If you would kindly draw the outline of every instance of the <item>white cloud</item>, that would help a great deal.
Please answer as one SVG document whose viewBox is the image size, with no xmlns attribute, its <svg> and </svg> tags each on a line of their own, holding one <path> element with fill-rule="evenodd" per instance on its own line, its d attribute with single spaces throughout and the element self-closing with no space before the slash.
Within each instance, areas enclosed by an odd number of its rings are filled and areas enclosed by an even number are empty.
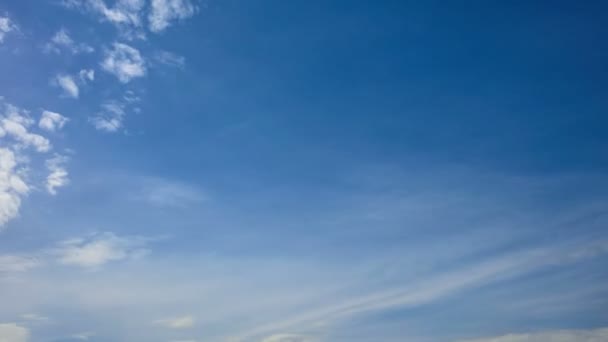
<svg viewBox="0 0 608 342">
<path fill-rule="evenodd" d="M 114 43 L 111 49 L 107 50 L 103 61 L 101 64 L 102 69 L 114 75 L 123 83 L 127 83 L 134 78 L 146 76 L 146 66 L 143 58 L 138 50 L 128 45 L 121 43 Z"/>
<path fill-rule="evenodd" d="M 194 327 L 195 321 L 194 317 L 190 315 L 178 317 L 172 318 L 159 320 L 154 323 L 164 326 L 168 328 L 175 329 L 182 329 Z"/>
<path fill-rule="evenodd" d="M 84 333 L 79 333 L 71 335 L 71 338 L 84 341 L 88 340 L 92 337 L 95 336 L 95 333 L 91 332 L 82 332 Z"/>
<path fill-rule="evenodd" d="M 533 333 L 513 334 L 469 340 L 465 342 L 550 342 L 603 342 L 608 341 L 608 328 L 599 328 L 601 329 L 587 330 L 560 330 L 540 332 Z"/>
<path fill-rule="evenodd" d="M 171 23 L 171 21 L 178 20 L 182 20 L 193 16 L 196 12 L 197 8 L 188 0 L 152 0 L 151 5 L 151 10 L 148 17 L 149 25 L 149 29 L 154 32 L 160 32 L 166 29 Z"/>
<path fill-rule="evenodd" d="M 413 282 L 404 286 L 397 287 L 345 300 L 304 312 L 291 318 L 281 320 L 257 327 L 248 333 L 233 338 L 237 340 L 261 336 L 278 331 L 297 329 L 305 329 L 316 326 L 327 326 L 354 316 L 372 313 L 394 308 L 409 308 L 416 307 L 433 302 L 466 289 L 470 289 L 523 275 L 545 267 L 560 265 L 565 265 L 602 254 L 608 252 L 608 241 L 596 241 L 589 243 L 562 246 L 518 252 L 476 264 L 463 270 L 455 270 L 424 279 L 421 283 Z"/>
<path fill-rule="evenodd" d="M 9 221 L 17 216 L 20 208 L 22 196 L 26 195 L 29 190 L 29 188 L 22 178 L 16 167 L 17 167 L 17 163 L 14 152 L 6 148 L 0 148 L 0 228 Z"/>
<path fill-rule="evenodd" d="M 3 42 L 5 37 L 8 33 L 17 29 L 16 25 L 7 17 L 4 17 L 0 16 L 0 43 L 2 43 Z"/>
<path fill-rule="evenodd" d="M 57 86 L 61 88 L 64 92 L 66 96 L 74 98 L 79 98 L 79 88 L 72 76 L 63 74 L 57 76 L 53 79 L 52 83 Z"/>
<path fill-rule="evenodd" d="M 62 49 L 69 51 L 73 54 L 86 53 L 90 53 L 94 52 L 94 48 L 86 44 L 82 43 L 78 44 L 74 42 L 70 36 L 68 31 L 64 29 L 58 30 L 49 42 L 45 46 L 43 51 L 48 52 L 60 53 Z"/>
<path fill-rule="evenodd" d="M 123 122 L 125 114 L 125 107 L 122 103 L 114 101 L 110 101 L 103 104 L 100 112 L 90 119 L 90 121 L 96 129 L 107 132 L 116 132 L 123 126 Z"/>
<path fill-rule="evenodd" d="M 38 321 L 36 322 L 48 321 L 49 319 L 48 317 L 33 313 L 32 313 L 21 314 L 21 318 L 28 321 Z"/>
<path fill-rule="evenodd" d="M 53 132 L 62 128 L 70 120 L 58 113 L 44 110 L 40 119 L 38 125 L 41 129 L 48 131 Z"/>
<path fill-rule="evenodd" d="M 185 59 L 184 57 L 168 51 L 160 51 L 155 54 L 154 59 L 159 63 L 165 65 L 179 68 L 183 68 L 185 65 Z"/>
<path fill-rule="evenodd" d="M 17 272 L 24 272 L 28 270 L 39 266 L 40 262 L 36 259 L 31 257 L 18 256 L 14 255 L 0 255 L 0 273 Z"/>
<path fill-rule="evenodd" d="M 206 199 L 205 195 L 199 190 L 191 185 L 158 178 L 151 178 L 143 181 L 140 193 L 135 196 L 135 199 L 144 201 L 152 205 L 160 207 L 184 207 L 202 202 Z"/>
<path fill-rule="evenodd" d="M 303 335 L 291 334 L 275 334 L 261 340 L 261 342 L 312 342 L 315 341 L 311 338 Z"/>
<path fill-rule="evenodd" d="M 27 342 L 30 336 L 29 331 L 25 328 L 14 323 L 2 323 L 0 326 L 0 342 Z"/>
<path fill-rule="evenodd" d="M 69 8 L 79 9 L 91 12 L 99 16 L 102 21 L 109 22 L 116 26 L 124 37 L 129 39 L 136 38 L 144 38 L 145 36 L 142 30 L 142 22 L 141 17 L 146 1 L 144 0 L 116 0 L 113 7 L 108 6 L 104 0 L 64 0 L 63 5 Z"/>
<path fill-rule="evenodd" d="M 51 149 L 51 145 L 48 139 L 42 136 L 29 131 L 30 126 L 34 125 L 34 121 L 29 117 L 27 112 L 12 105 L 0 102 L 0 105 L 3 110 L 0 113 L 0 141 L 3 147 L 0 147 L 0 227 L 4 226 L 7 222 L 17 217 L 21 204 L 22 198 L 28 194 L 30 187 L 26 184 L 25 179 L 27 172 L 26 164 L 28 159 L 25 153 L 27 148 L 32 148 L 39 152 L 46 152 Z"/>
<path fill-rule="evenodd" d="M 95 77 L 95 71 L 91 69 L 81 69 L 79 73 L 80 80 L 84 83 L 91 81 L 94 81 Z"/>
<path fill-rule="evenodd" d="M 148 240 L 140 237 L 119 237 L 111 233 L 104 233 L 89 237 L 85 239 L 75 239 L 67 240 L 60 244 L 56 251 L 60 264 L 78 266 L 85 268 L 93 268 L 101 266 L 109 262 L 137 258 L 145 254 L 147 251 L 144 247 Z"/>
<path fill-rule="evenodd" d="M 11 137 L 21 145 L 20 147 L 33 147 L 40 152 L 46 152 L 50 150 L 51 145 L 48 139 L 40 135 L 29 132 L 28 129 L 34 122 L 26 113 L 11 105 L 6 105 L 4 115 L 0 114 L 0 138 L 7 136 Z"/>
<path fill-rule="evenodd" d="M 52 195 L 56 195 L 57 191 L 57 188 L 65 186 L 69 183 L 68 174 L 65 164 L 67 163 L 68 159 L 66 156 L 55 154 L 52 158 L 48 159 L 45 163 L 49 173 L 46 179 L 46 188 L 48 192 Z"/>
</svg>

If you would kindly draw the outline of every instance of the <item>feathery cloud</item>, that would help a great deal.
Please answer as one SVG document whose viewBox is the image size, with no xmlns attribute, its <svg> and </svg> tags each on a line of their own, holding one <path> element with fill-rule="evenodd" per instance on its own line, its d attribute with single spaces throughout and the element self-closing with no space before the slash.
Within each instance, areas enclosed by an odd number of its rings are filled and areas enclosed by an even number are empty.
<svg viewBox="0 0 608 342">
<path fill-rule="evenodd" d="M 595 342 L 608 341 L 608 328 L 599 328 L 601 329 L 583 330 L 559 330 L 530 333 L 509 334 L 500 336 L 475 339 L 463 341 L 461 342 L 545 342 L 549 341 L 556 342 Z"/>
<path fill-rule="evenodd" d="M 158 63 L 168 66 L 179 68 L 183 68 L 185 65 L 185 59 L 184 57 L 168 51 L 161 50 L 157 52 L 154 56 L 154 60 Z"/>
</svg>

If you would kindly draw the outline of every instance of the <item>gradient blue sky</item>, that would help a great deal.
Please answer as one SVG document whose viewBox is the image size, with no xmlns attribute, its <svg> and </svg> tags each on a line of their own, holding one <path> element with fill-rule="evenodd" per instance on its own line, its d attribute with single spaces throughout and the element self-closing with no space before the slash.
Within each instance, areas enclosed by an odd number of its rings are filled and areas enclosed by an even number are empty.
<svg viewBox="0 0 608 342">
<path fill-rule="evenodd" d="M 139 342 L 341 342 L 378 341 L 575 342 L 608 341 L 608 134 L 608 5 L 599 2 L 559 1 L 451 1 L 30 0 L 0 2 L 0 342 Z"/>
</svg>

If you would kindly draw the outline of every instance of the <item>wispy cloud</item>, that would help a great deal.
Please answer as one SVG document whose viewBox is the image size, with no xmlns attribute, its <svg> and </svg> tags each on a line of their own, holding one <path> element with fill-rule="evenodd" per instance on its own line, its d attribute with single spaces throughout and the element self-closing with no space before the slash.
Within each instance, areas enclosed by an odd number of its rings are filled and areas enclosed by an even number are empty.
<svg viewBox="0 0 608 342">
<path fill-rule="evenodd" d="M 69 32 L 65 29 L 61 29 L 56 32 L 48 43 L 44 47 L 44 51 L 48 53 L 51 52 L 60 54 L 62 50 L 70 51 L 72 54 L 87 53 L 91 53 L 95 51 L 94 48 L 84 43 L 77 43 L 70 37 Z"/>
<path fill-rule="evenodd" d="M 123 125 L 124 116 L 126 116 L 125 105 L 120 102 L 114 101 L 109 101 L 101 105 L 101 109 L 94 117 L 90 118 L 90 121 L 97 130 L 108 132 L 115 132 L 119 130 Z"/>
<path fill-rule="evenodd" d="M 79 98 L 79 88 L 76 82 L 72 76 L 65 74 L 59 74 L 52 79 L 51 83 L 56 86 L 60 87 L 63 91 L 65 96 L 73 98 Z"/>
<path fill-rule="evenodd" d="M 568 246 L 562 246 L 543 249 L 536 249 L 515 253 L 491 260 L 472 265 L 462 270 L 456 270 L 428 277 L 417 283 L 413 283 L 403 287 L 399 287 L 341 301 L 313 310 L 307 311 L 295 316 L 260 326 L 245 334 L 233 337 L 234 340 L 245 340 L 279 332 L 292 330 L 305 331 L 317 326 L 330 326 L 336 322 L 353 316 L 395 308 L 414 307 L 433 302 L 457 292 L 526 274 L 545 267 L 568 264 L 599 255 L 608 253 L 608 241 L 598 241 Z"/>
<path fill-rule="evenodd" d="M 307 336 L 295 334 L 275 334 L 273 335 L 272 335 L 262 339 L 261 342 L 313 342 L 317 341 L 317 340 Z"/>
<path fill-rule="evenodd" d="M 183 316 L 158 320 L 153 323 L 169 328 L 174 329 L 182 329 L 194 327 L 195 321 L 194 317 L 190 315 L 185 315 L 187 316 Z"/>
<path fill-rule="evenodd" d="M 463 340 L 460 342 L 546 342 L 550 341 L 561 342 L 595 342 L 608 341 L 608 328 L 598 328 L 600 329 L 578 330 L 560 330 L 526 333 L 516 333 L 499 336 L 482 338 L 469 340 Z"/>
<path fill-rule="evenodd" d="M 154 58 L 155 61 L 163 65 L 179 68 L 184 68 L 185 64 L 185 59 L 184 57 L 171 52 L 162 50 L 155 53 Z"/>
<path fill-rule="evenodd" d="M 171 22 L 177 20 L 182 20 L 191 17 L 196 13 L 197 9 L 189 0 L 152 0 L 151 5 L 151 10 L 148 17 L 149 25 L 149 29 L 154 32 L 159 32 L 163 31 L 170 26 Z"/>
<path fill-rule="evenodd" d="M 28 321 L 33 321 L 38 322 L 49 321 L 49 319 L 48 317 L 33 313 L 25 313 L 27 314 L 22 314 L 20 317 L 25 320 Z"/>
<path fill-rule="evenodd" d="M 79 75 L 81 82 L 85 83 L 89 82 L 94 81 L 95 77 L 95 71 L 91 69 L 83 69 L 79 71 Z"/>
<path fill-rule="evenodd" d="M 148 178 L 142 182 L 141 188 L 135 198 L 137 200 L 144 201 L 154 206 L 161 207 L 186 207 L 190 205 L 198 204 L 205 200 L 206 196 L 198 189 L 190 185 L 159 178 Z"/>
<path fill-rule="evenodd" d="M 16 30 L 17 26 L 13 23 L 9 17 L 6 17 L 0 16 L 0 42 L 1 44 L 4 40 L 6 35 L 11 32 Z"/>
<path fill-rule="evenodd" d="M 67 163 L 68 157 L 57 154 L 55 154 L 52 158 L 48 159 L 45 163 L 49 173 L 46 180 L 46 188 L 48 192 L 52 195 L 57 195 L 57 188 L 66 186 L 69 182 L 68 176 L 68 172 L 65 164 Z"/>
<path fill-rule="evenodd" d="M 22 256 L 14 255 L 0 255 L 0 273 L 20 272 L 24 272 L 37 267 L 41 265 L 41 262 L 37 258 L 31 257 Z"/>
<path fill-rule="evenodd" d="M 104 0 L 65 0 L 61 3 L 67 7 L 89 12 L 94 14 L 99 17 L 101 21 L 110 23 L 116 26 L 123 37 L 130 39 L 145 37 L 142 27 L 141 16 L 146 3 L 146 0 L 118 0 L 114 2 L 114 6 L 108 6 Z"/>
<path fill-rule="evenodd" d="M 112 233 L 103 233 L 83 238 L 73 239 L 67 240 L 60 244 L 55 252 L 61 264 L 77 266 L 85 268 L 94 268 L 99 267 L 109 262 L 137 258 L 142 256 L 147 253 L 146 245 L 149 239 L 138 237 L 120 237 Z"/>
<path fill-rule="evenodd" d="M 111 49 L 106 50 L 103 62 L 101 64 L 102 69 L 118 78 L 120 82 L 127 83 L 135 78 L 146 76 L 146 68 L 145 61 L 138 50 L 126 44 L 120 43 L 114 43 Z"/>
</svg>

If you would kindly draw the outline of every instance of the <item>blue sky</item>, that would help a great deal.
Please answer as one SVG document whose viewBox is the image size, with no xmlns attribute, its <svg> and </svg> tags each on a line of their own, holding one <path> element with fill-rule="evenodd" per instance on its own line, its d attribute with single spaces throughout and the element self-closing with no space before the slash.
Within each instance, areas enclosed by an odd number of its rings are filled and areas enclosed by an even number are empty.
<svg viewBox="0 0 608 342">
<path fill-rule="evenodd" d="M 463 3 L 435 1 L 46 0 L 0 2 L 0 342 L 141 341 L 313 342 L 370 341 L 472 342 L 608 341 L 608 176 L 607 95 L 608 85 L 607 6 L 599 2 L 551 1 L 522 2 L 478 1 Z"/>
</svg>

